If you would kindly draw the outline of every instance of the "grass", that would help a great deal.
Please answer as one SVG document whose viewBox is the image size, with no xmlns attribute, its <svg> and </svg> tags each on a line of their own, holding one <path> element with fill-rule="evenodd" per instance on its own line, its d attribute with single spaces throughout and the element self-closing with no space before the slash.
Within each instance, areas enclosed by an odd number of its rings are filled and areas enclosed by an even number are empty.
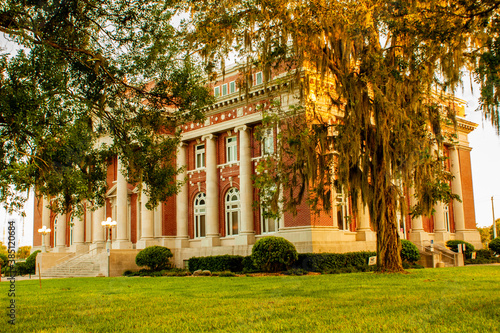
<svg viewBox="0 0 500 333">
<path fill-rule="evenodd" d="M 236 332 L 465 332 L 500 332 L 500 266 L 476 266 L 470 267 L 414 270 L 409 274 L 392 275 L 369 273 L 305 276 L 239 277 L 225 277 L 89 278 L 42 280 L 43 289 L 39 289 L 38 280 L 17 281 L 16 286 L 16 325 L 11 327 L 4 318 L 0 331 L 15 332 L 195 332 L 215 331 Z M 0 304 L 5 310 L 9 300 L 7 296 L 8 283 L 2 282 L 0 286 Z"/>
</svg>

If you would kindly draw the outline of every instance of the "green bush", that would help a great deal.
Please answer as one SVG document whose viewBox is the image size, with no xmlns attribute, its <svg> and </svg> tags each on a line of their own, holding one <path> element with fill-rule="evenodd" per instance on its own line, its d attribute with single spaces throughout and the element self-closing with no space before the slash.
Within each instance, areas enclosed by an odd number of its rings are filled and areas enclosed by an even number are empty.
<svg viewBox="0 0 500 333">
<path fill-rule="evenodd" d="M 2 253 L 0 253 L 0 263 L 2 268 L 8 265 L 8 260 L 9 262 L 7 255 L 6 255 Z"/>
<path fill-rule="evenodd" d="M 258 240 L 254 245 L 252 249 L 252 259 L 256 267 L 268 272 L 277 272 L 291 266 L 297 259 L 298 255 L 294 245 L 286 239 L 281 237 L 268 236 Z"/>
<path fill-rule="evenodd" d="M 147 247 L 138 253 L 135 261 L 138 266 L 144 266 L 148 267 L 152 271 L 160 271 L 169 268 L 170 264 L 169 259 L 173 256 L 172 252 L 168 248 L 160 246 L 150 246 L 152 247 Z"/>
<path fill-rule="evenodd" d="M 471 259 L 472 253 L 475 250 L 473 245 L 469 243 L 462 240 L 450 240 L 446 242 L 446 246 L 451 250 L 455 252 L 458 252 L 458 244 L 465 244 L 466 248 L 465 253 L 465 258 L 467 259 Z"/>
<path fill-rule="evenodd" d="M 402 249 L 401 250 L 401 259 L 411 264 L 412 264 L 419 260 L 420 258 L 420 253 L 416 245 L 411 242 L 412 241 L 405 240 L 401 240 Z"/>
<path fill-rule="evenodd" d="M 481 249 L 477 251 L 476 252 L 476 258 L 479 259 L 479 258 L 490 259 L 494 256 L 494 252 L 491 250 Z"/>
<path fill-rule="evenodd" d="M 493 251 L 497 254 L 500 254 L 500 237 L 498 237 L 494 239 L 489 243 L 489 249 Z"/>
<path fill-rule="evenodd" d="M 228 271 L 222 271 L 224 272 L 219 272 L 218 275 L 220 277 L 235 277 L 236 275 L 235 273 Z M 215 272 L 213 275 L 215 276 Z"/>
<path fill-rule="evenodd" d="M 363 267 L 362 270 L 372 270 L 371 265 L 370 268 L 366 268 L 369 257 L 376 256 L 376 252 L 362 251 L 361 252 L 339 253 L 311 253 L 299 254 L 297 262 L 294 265 L 295 268 L 300 268 L 309 271 L 328 273 L 340 273 L 342 268 L 349 267 Z"/>
<path fill-rule="evenodd" d="M 35 274 L 36 266 L 36 260 L 37 254 L 41 252 L 40 250 L 35 250 L 26 260 L 26 274 Z"/>
<path fill-rule="evenodd" d="M 188 260 L 188 267 L 190 272 L 193 272 L 197 270 L 208 270 L 214 272 L 220 272 L 224 271 L 239 272 L 243 271 L 243 261 L 245 257 L 236 255 L 221 255 L 219 256 L 193 257 Z"/>
</svg>

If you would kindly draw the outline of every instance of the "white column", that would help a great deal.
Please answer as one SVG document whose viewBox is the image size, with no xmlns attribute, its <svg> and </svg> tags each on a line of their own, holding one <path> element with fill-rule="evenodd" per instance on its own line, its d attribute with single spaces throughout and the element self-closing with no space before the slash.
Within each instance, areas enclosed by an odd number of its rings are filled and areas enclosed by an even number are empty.
<svg viewBox="0 0 500 333">
<path fill-rule="evenodd" d="M 103 227 L 101 223 L 106 220 L 105 211 L 105 206 L 98 208 L 92 212 L 92 230 L 93 228 L 92 244 L 91 248 L 104 248 L 105 240 L 105 232 Z"/>
<path fill-rule="evenodd" d="M 452 181 L 452 192 L 458 195 L 463 201 L 462 189 L 460 168 L 458 147 L 454 147 L 454 149 L 450 149 L 450 153 L 451 171 L 454 177 Z M 465 223 L 463 202 L 461 202 L 455 199 L 453 202 L 453 212 L 454 216 L 455 228 L 457 232 L 465 231 Z"/>
<path fill-rule="evenodd" d="M 122 167 L 121 161 L 118 157 L 117 177 L 116 200 L 116 219 L 117 224 L 116 228 L 116 240 L 113 240 L 113 248 L 120 249 L 130 249 L 132 245 L 129 238 L 128 229 L 128 194 L 127 181 L 121 171 Z"/>
<path fill-rule="evenodd" d="M 235 128 L 235 131 L 239 132 L 239 141 L 240 163 L 239 169 L 240 185 L 241 225 L 241 231 L 235 241 L 237 245 L 249 245 L 255 243 L 255 237 L 253 213 L 253 193 L 252 178 L 251 143 L 250 129 L 246 125 Z"/>
<path fill-rule="evenodd" d="M 425 241 L 428 240 L 428 236 L 423 227 L 423 216 L 416 216 L 411 219 L 411 232 L 409 236 L 409 240 L 420 245 Z M 414 188 L 411 188 L 410 193 L 410 204 L 413 208 L 418 202 L 415 196 Z"/>
<path fill-rule="evenodd" d="M 144 191 L 146 184 L 143 184 L 143 188 L 141 194 L 141 237 L 137 244 L 137 249 L 143 249 L 154 244 L 154 211 L 147 208 L 146 205 L 149 199 L 148 195 Z"/>
<path fill-rule="evenodd" d="M 49 199 L 45 197 L 43 197 L 42 202 L 43 207 L 42 208 L 42 226 L 45 226 L 46 228 L 50 228 L 50 223 L 51 211 L 49 207 L 50 203 Z M 53 235 L 54 231 L 53 229 L 50 233 L 40 236 L 45 238 L 46 239 L 42 240 L 42 244 L 46 244 L 45 245 L 46 250 L 50 249 L 50 239 L 51 235 Z"/>
<path fill-rule="evenodd" d="M 79 254 L 84 253 L 88 251 L 88 245 L 85 244 L 85 237 L 84 239 L 85 231 L 84 216 L 81 216 L 73 215 L 73 221 L 74 225 L 73 234 L 73 246 L 75 253 Z"/>
<path fill-rule="evenodd" d="M 205 143 L 206 151 L 206 188 L 207 192 L 206 207 L 206 231 L 207 229 L 206 238 L 202 240 L 202 246 L 211 247 L 220 245 L 219 224 L 219 190 L 218 181 L 217 160 L 216 137 L 211 134 L 202 137 L 201 139 L 207 143 Z"/>
<path fill-rule="evenodd" d="M 188 189 L 186 151 L 186 143 L 181 143 L 178 148 L 176 158 L 177 168 L 179 169 L 184 167 L 183 171 L 177 175 L 177 182 L 183 183 L 180 189 L 176 196 L 176 247 L 178 248 L 189 247 L 188 238 L 189 240 L 188 231 Z"/>
<path fill-rule="evenodd" d="M 445 243 L 449 238 L 449 234 L 446 229 L 445 223 L 444 212 L 444 205 L 442 202 L 438 202 L 434 207 L 435 211 L 434 215 L 434 227 L 435 241 L 441 243 Z"/>
<path fill-rule="evenodd" d="M 362 201 L 361 194 L 358 195 L 357 204 L 358 211 L 357 214 L 357 222 L 358 222 L 356 238 L 359 241 L 376 241 L 376 233 L 371 230 L 370 223 L 370 219 L 368 207 L 364 205 Z"/>
<path fill-rule="evenodd" d="M 66 252 L 66 228 L 67 224 L 66 219 L 66 214 L 61 214 L 57 216 L 57 224 L 56 245 L 56 252 Z"/>
</svg>

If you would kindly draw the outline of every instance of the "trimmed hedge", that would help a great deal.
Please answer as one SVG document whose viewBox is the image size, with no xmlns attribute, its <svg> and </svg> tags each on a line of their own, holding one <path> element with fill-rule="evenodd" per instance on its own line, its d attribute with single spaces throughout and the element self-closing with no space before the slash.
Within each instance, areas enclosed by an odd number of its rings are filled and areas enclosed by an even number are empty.
<svg viewBox="0 0 500 333">
<path fill-rule="evenodd" d="M 293 268 L 298 268 L 309 271 L 318 272 L 340 271 L 345 269 L 356 268 L 356 270 L 364 270 L 367 265 L 369 257 L 376 256 L 376 252 L 363 251 L 361 252 L 339 253 L 307 253 L 298 255 L 298 259 Z"/>
<path fill-rule="evenodd" d="M 402 249 L 401 250 L 401 259 L 411 264 L 412 264 L 419 260 L 420 258 L 420 253 L 416 245 L 411 242 L 412 241 L 405 240 L 401 240 Z"/>
<path fill-rule="evenodd" d="M 243 266 L 242 262 L 244 257 L 236 255 L 221 255 L 219 256 L 193 257 L 188 260 L 188 268 L 191 273 L 197 270 L 208 270 L 214 272 L 230 271 L 233 272 L 240 272 L 243 270 Z"/>
<path fill-rule="evenodd" d="M 454 252 L 458 252 L 458 244 L 465 244 L 466 248 L 465 253 L 465 258 L 467 259 L 471 259 L 472 255 L 472 251 L 473 253 L 475 249 L 473 245 L 469 243 L 462 240 L 450 240 L 446 242 L 446 246 L 451 250 Z"/>
<path fill-rule="evenodd" d="M 254 262 L 255 266 L 264 271 L 269 272 L 277 272 L 290 267 L 298 259 L 298 254 L 294 245 L 289 241 L 282 237 L 268 236 L 260 239 L 255 243 L 252 249 L 252 254 L 251 256 Z"/>
</svg>

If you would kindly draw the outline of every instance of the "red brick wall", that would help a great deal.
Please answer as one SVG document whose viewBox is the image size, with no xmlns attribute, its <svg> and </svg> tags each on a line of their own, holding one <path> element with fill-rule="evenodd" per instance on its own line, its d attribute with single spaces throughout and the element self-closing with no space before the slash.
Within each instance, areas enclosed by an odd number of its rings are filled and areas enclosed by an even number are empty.
<svg viewBox="0 0 500 333">
<path fill-rule="evenodd" d="M 172 196 L 166 201 L 162 203 L 162 236 L 176 236 L 176 209 L 175 211 L 176 203 L 176 197 Z"/>
<path fill-rule="evenodd" d="M 42 218 L 43 202 L 42 197 L 38 198 L 40 197 L 35 196 L 34 205 L 34 215 L 33 236 L 33 246 L 41 246 L 42 244 L 42 238 L 41 234 L 38 233 L 38 229 L 42 228 Z"/>
<path fill-rule="evenodd" d="M 458 151 L 459 155 L 462 189 L 462 197 L 464 210 L 465 226 L 466 229 L 475 229 L 476 227 L 474 202 L 473 193 L 472 173 L 471 169 L 470 150 L 460 149 Z"/>
</svg>

